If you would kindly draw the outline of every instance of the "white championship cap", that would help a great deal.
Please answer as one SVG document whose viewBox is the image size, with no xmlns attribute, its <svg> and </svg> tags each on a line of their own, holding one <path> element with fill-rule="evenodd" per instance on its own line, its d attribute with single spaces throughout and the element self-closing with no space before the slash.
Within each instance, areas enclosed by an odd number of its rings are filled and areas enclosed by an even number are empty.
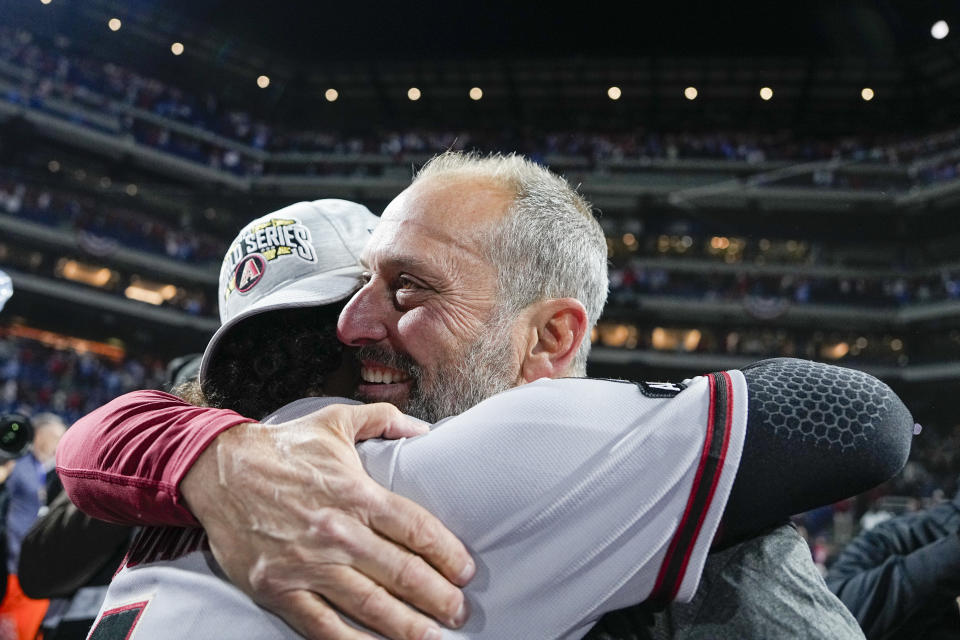
<svg viewBox="0 0 960 640">
<path fill-rule="evenodd" d="M 363 270 L 359 262 L 360 255 L 379 219 L 362 205 L 340 199 L 325 199 L 312 202 L 299 202 L 254 220 L 241 231 L 231 244 L 224 258 L 219 277 L 218 300 L 221 325 L 209 342 L 203 355 L 199 374 L 201 385 L 206 378 L 218 346 L 224 335 L 244 319 L 277 309 L 321 306 L 343 300 L 359 289 Z"/>
</svg>

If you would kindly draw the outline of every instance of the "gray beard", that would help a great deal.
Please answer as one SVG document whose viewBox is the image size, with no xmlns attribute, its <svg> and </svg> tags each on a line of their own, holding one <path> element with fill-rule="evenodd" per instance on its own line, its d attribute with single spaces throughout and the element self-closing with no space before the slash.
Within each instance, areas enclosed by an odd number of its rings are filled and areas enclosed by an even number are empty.
<svg viewBox="0 0 960 640">
<path fill-rule="evenodd" d="M 359 359 L 370 358 L 410 375 L 413 381 L 406 406 L 397 407 L 406 413 L 431 423 L 464 412 L 489 397 L 516 386 L 517 373 L 514 369 L 509 328 L 511 323 L 496 318 L 484 325 L 479 338 L 465 348 L 462 353 L 455 355 L 432 371 L 426 371 L 406 355 L 390 351 L 378 346 L 361 347 L 358 354 Z"/>
</svg>

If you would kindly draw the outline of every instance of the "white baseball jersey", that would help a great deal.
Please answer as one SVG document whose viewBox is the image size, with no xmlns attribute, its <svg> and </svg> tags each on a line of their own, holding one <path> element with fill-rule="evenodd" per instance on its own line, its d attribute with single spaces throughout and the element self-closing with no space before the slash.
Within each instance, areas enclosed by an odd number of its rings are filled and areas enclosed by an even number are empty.
<svg viewBox="0 0 960 640">
<path fill-rule="evenodd" d="M 649 599 L 688 601 L 694 594 L 738 467 L 746 430 L 746 384 L 739 370 L 699 377 L 685 384 L 623 382 L 588 379 L 540 380 L 492 397 L 466 412 L 436 424 L 429 434 L 410 439 L 367 441 L 357 447 L 366 470 L 381 485 L 418 502 L 440 518 L 468 547 L 478 565 L 478 574 L 464 590 L 472 613 L 463 629 L 444 631 L 447 638 L 581 638 L 603 613 Z M 299 637 L 280 619 L 262 609 L 222 577 L 199 530 L 155 529 L 144 532 L 113 582 L 89 640 L 184 638 L 237 638 L 282 639 Z M 312 412 L 330 399 L 304 399 L 274 414 L 281 421 Z"/>
</svg>

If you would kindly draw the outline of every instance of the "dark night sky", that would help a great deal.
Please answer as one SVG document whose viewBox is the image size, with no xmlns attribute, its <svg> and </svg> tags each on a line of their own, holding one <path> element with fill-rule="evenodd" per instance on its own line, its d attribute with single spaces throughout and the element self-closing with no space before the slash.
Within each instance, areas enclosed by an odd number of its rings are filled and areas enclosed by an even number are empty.
<svg viewBox="0 0 960 640">
<path fill-rule="evenodd" d="M 891 53 L 890 48 L 910 50 L 929 41 L 929 27 L 935 20 L 960 15 L 959 2 L 946 0 L 874 1 L 851 0 L 783 2 L 714 2 L 681 0 L 662 2 L 583 2 L 576 9 L 562 3 L 420 1 L 416 2 L 271 2 L 239 0 L 163 1 L 163 11 L 197 24 L 216 24 L 218 29 L 304 61 L 316 57 L 358 58 L 383 56 L 430 57 L 439 55 L 461 57 L 514 54 L 531 56 L 650 55 L 800 55 L 818 52 L 864 55 Z"/>
</svg>

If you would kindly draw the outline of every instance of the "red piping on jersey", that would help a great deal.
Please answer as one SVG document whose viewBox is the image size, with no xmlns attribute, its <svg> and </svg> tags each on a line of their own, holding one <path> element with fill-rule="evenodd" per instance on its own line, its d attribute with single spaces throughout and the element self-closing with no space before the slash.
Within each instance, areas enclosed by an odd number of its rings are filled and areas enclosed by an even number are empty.
<svg viewBox="0 0 960 640">
<path fill-rule="evenodd" d="M 713 476 L 706 504 L 711 505 L 722 473 L 729 444 L 733 413 L 733 392 L 732 380 L 727 372 L 719 372 L 726 380 L 728 388 L 725 416 L 725 426 L 719 464 L 717 471 Z M 692 543 L 686 551 L 681 567 L 678 579 L 674 583 L 672 591 L 669 595 L 669 599 L 673 600 L 678 592 L 687 568 L 693 548 Z M 708 510 L 704 508 L 700 513 L 693 540 L 697 540 Z M 711 405 L 714 400 L 714 390 L 711 390 Z M 716 386 L 711 376 L 711 386 Z"/>
<path fill-rule="evenodd" d="M 724 468 L 725 458 L 728 449 L 733 413 L 733 389 L 732 380 L 727 372 L 707 375 L 710 394 L 707 426 L 703 448 L 698 466 L 685 510 L 664 558 L 655 584 L 648 599 L 664 605 L 675 598 L 682 582 L 691 555 Z M 669 586 L 665 585 L 670 570 L 675 566 L 675 558 L 688 522 L 693 516 L 694 504 L 699 493 L 716 434 L 717 398 L 718 393 L 716 376 L 723 376 L 725 391 L 724 396 L 725 404 L 723 416 L 723 433 L 718 436 L 722 438 L 720 450 L 716 455 L 718 459 L 711 478 L 706 500 L 700 511 L 689 542 L 684 550 L 675 578 Z"/>
</svg>

